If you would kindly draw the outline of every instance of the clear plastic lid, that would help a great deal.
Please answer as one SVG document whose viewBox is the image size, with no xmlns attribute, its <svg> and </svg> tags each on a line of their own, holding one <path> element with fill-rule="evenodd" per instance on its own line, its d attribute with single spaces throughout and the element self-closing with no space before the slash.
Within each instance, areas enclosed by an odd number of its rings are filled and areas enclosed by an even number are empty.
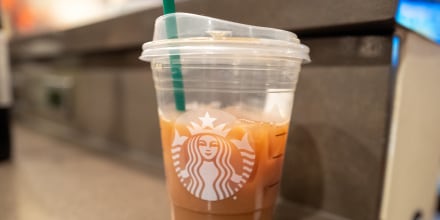
<svg viewBox="0 0 440 220">
<path fill-rule="evenodd" d="M 306 62 L 310 62 L 309 52 L 309 48 L 301 43 L 294 33 L 277 29 L 247 25 L 194 14 L 182 13 L 174 13 L 161 16 L 156 19 L 153 41 L 145 43 L 142 47 L 143 51 L 140 57 L 141 60 L 150 61 L 156 58 L 167 57 L 173 55 L 236 55 L 266 57 L 285 59 L 294 59 Z"/>
</svg>

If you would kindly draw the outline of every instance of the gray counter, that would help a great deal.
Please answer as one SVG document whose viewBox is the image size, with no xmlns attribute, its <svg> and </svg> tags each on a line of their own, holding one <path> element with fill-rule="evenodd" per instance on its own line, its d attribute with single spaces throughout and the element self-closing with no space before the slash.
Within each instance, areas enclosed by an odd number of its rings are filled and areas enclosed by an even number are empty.
<svg viewBox="0 0 440 220">
<path fill-rule="evenodd" d="M 72 144 L 35 133 L 22 127 L 15 127 L 16 154 L 13 163 L 0 163 L 0 220 L 57 220 L 61 219 L 68 220 L 97 220 L 101 219 L 112 220 L 119 220 L 123 219 L 136 220 L 144 219 L 165 220 L 169 219 L 169 207 L 163 178 L 155 175 L 144 170 L 142 171 L 127 165 L 82 149 Z"/>
<path fill-rule="evenodd" d="M 200 14 L 247 24 L 292 30 L 300 34 L 311 34 L 321 36 L 325 34 L 343 34 L 359 32 L 371 34 L 384 31 L 392 33 L 397 0 L 374 0 L 370 1 L 356 0 L 342 0 L 338 1 L 326 0 L 299 0 L 295 1 L 285 0 L 260 1 L 248 0 L 225 0 L 219 1 L 192 0 L 179 2 L 176 6 L 177 11 Z M 41 34 L 14 39 L 12 43 L 13 59 L 50 58 L 55 58 L 60 55 L 64 56 L 73 54 L 94 52 L 94 53 L 112 50 L 139 48 L 143 42 L 150 41 L 153 35 L 154 20 L 163 13 L 161 8 L 154 8 L 87 25 L 53 33 Z"/>
</svg>

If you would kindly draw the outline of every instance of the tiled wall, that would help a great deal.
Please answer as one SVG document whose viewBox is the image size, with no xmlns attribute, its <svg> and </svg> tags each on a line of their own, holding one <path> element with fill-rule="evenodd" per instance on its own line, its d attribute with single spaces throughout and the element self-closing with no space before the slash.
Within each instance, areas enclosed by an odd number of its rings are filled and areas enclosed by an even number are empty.
<svg viewBox="0 0 440 220">
<path fill-rule="evenodd" d="M 282 189 L 283 195 L 290 200 L 341 215 L 349 219 L 366 220 L 372 220 L 377 218 L 382 184 L 382 176 L 387 138 L 388 109 L 390 78 L 388 66 L 341 67 L 335 66 L 312 66 L 304 68 L 299 81 L 287 150 Z"/>
</svg>

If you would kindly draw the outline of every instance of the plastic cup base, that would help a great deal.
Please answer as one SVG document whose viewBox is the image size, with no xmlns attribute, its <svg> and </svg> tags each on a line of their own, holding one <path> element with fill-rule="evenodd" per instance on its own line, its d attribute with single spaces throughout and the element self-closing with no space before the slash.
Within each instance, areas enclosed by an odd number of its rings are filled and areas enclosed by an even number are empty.
<svg viewBox="0 0 440 220">
<path fill-rule="evenodd" d="M 172 220 L 273 220 L 273 208 L 261 209 L 250 213 L 230 214 L 214 214 L 199 212 L 192 211 L 181 207 L 173 206 L 172 211 Z"/>
</svg>

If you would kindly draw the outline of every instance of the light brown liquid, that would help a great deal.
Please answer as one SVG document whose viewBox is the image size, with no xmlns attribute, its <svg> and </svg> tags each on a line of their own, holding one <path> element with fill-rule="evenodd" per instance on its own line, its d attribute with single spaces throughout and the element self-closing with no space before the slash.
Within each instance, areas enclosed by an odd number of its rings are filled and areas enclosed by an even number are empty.
<svg viewBox="0 0 440 220">
<path fill-rule="evenodd" d="M 187 125 L 178 124 L 161 118 L 160 122 L 164 159 L 168 190 L 172 204 L 173 214 L 173 220 L 268 220 L 272 219 L 272 212 L 278 193 L 282 167 L 288 130 L 288 123 L 274 125 L 272 124 L 239 119 L 231 128 L 226 137 L 227 140 L 240 139 L 247 133 L 249 144 L 253 147 L 255 154 L 255 159 L 252 171 L 241 188 L 230 197 L 216 201 L 207 201 L 196 197 L 187 190 L 180 179 L 173 163 L 177 160 L 172 159 L 173 155 L 171 151 L 176 130 L 178 130 L 181 136 L 191 136 L 191 132 L 186 129 Z M 243 166 L 241 158 L 238 151 L 232 150 L 231 164 L 235 167 L 239 167 L 236 172 L 243 172 L 239 168 Z M 188 155 L 183 154 L 179 159 L 180 163 L 184 163 L 188 162 Z M 181 151 L 186 151 L 183 147 Z"/>
</svg>

